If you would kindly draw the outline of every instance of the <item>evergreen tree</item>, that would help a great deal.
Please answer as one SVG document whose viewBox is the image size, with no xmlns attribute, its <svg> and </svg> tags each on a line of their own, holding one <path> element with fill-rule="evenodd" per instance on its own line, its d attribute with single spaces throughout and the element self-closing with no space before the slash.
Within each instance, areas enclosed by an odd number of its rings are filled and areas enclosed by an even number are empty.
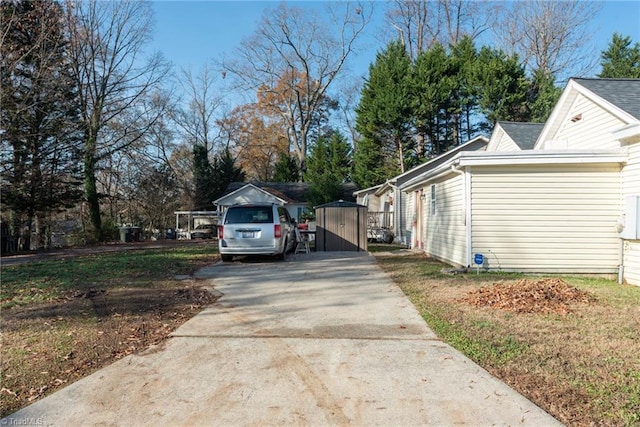
<svg viewBox="0 0 640 427">
<path fill-rule="evenodd" d="M 370 66 L 368 79 L 364 84 L 360 103 L 356 110 L 356 128 L 363 138 L 356 142 L 357 160 L 377 170 L 365 173 L 390 177 L 399 172 L 405 172 L 405 156 L 412 151 L 414 144 L 411 133 L 412 127 L 411 100 L 411 62 L 401 41 L 390 42 L 385 51 L 377 54 L 375 63 Z M 370 180 L 358 174 L 365 172 L 362 167 L 357 167 L 354 177 L 354 181 L 362 183 Z M 374 158 L 383 153 L 384 162 L 374 161 L 366 157 Z"/>
<path fill-rule="evenodd" d="M 450 144 L 446 141 L 450 135 L 445 122 L 445 109 L 455 82 L 450 69 L 450 63 L 448 55 L 444 47 L 437 43 L 430 49 L 419 54 L 415 64 L 412 80 L 412 112 L 414 116 L 418 142 L 418 155 L 419 159 L 425 159 L 441 153 Z"/>
<path fill-rule="evenodd" d="M 527 106 L 529 85 L 529 81 L 526 77 L 524 68 L 516 55 L 508 56 L 502 51 L 493 49 L 485 46 L 481 48 L 476 65 L 474 78 L 478 94 L 478 102 L 480 109 L 486 120 L 479 126 L 486 131 L 490 131 L 497 121 L 529 121 L 529 110 Z"/>
<path fill-rule="evenodd" d="M 554 85 L 555 78 L 550 72 L 541 69 L 534 72 L 529 90 L 529 95 L 530 121 L 538 123 L 545 123 L 560 97 L 562 89 Z"/>
<path fill-rule="evenodd" d="M 450 68 L 448 81 L 454 83 L 450 86 L 450 97 L 446 106 L 446 110 L 451 133 L 451 146 L 457 146 L 471 139 L 478 130 L 474 122 L 478 105 L 474 71 L 476 67 L 478 54 L 473 41 L 469 36 L 464 36 L 459 43 L 451 47 L 449 57 Z"/>
<path fill-rule="evenodd" d="M 63 11 L 59 4 L 51 0 L 36 1 L 1 2 L 0 8 L 3 25 L 3 40 L 0 47 L 1 81 L 0 111 L 2 182 L 2 196 L 3 206 L 11 210 L 13 231 L 16 238 L 23 224 L 28 230 L 22 240 L 22 249 L 29 249 L 31 245 L 29 240 L 34 230 L 37 239 L 35 247 L 47 246 L 50 235 L 48 224 L 51 214 L 63 208 L 72 206 L 80 200 L 82 193 L 79 185 L 81 173 L 80 162 L 79 104 L 68 58 L 68 44 L 63 31 Z"/>
<path fill-rule="evenodd" d="M 344 136 L 336 131 L 331 131 L 319 137 L 312 147 L 309 155 L 306 160 L 307 166 L 304 176 L 305 182 L 310 183 L 308 200 L 311 207 L 339 200 L 343 197 L 342 184 L 349 179 L 351 168 L 351 148 Z"/>
<path fill-rule="evenodd" d="M 601 62 L 602 70 L 598 77 L 605 78 L 640 78 L 640 43 L 637 42 L 631 47 L 632 40 L 629 36 L 624 37 L 618 33 L 614 33 L 611 41 L 607 49 L 601 53 Z"/>
<path fill-rule="evenodd" d="M 193 148 L 193 172 L 195 193 L 193 210 L 213 210 L 212 200 L 214 200 L 213 195 L 214 176 L 212 167 L 208 159 L 207 150 L 203 144 L 195 144 Z"/>
<path fill-rule="evenodd" d="M 245 179 L 245 174 L 241 168 L 237 166 L 235 159 L 232 155 L 230 150 L 227 148 L 214 157 L 212 168 L 212 180 L 210 184 L 210 204 L 215 200 L 222 196 L 231 182 L 243 182 Z"/>
<path fill-rule="evenodd" d="M 383 152 L 374 140 L 367 138 L 362 138 L 356 142 L 353 158 L 353 169 L 352 180 L 361 188 L 368 188 L 382 183 L 387 179 L 397 174 L 397 169 L 394 163 Z"/>
<path fill-rule="evenodd" d="M 274 171 L 273 182 L 298 182 L 300 178 L 300 174 L 298 166 L 298 162 L 295 157 L 293 157 L 285 153 L 281 153 L 279 160 L 274 167 Z"/>
</svg>

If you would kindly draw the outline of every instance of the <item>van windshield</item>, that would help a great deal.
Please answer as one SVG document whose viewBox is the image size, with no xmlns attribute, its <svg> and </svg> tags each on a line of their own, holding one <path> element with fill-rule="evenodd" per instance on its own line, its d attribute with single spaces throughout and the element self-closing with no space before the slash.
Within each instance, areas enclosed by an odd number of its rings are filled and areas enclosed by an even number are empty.
<svg viewBox="0 0 640 427">
<path fill-rule="evenodd" d="M 225 220 L 225 224 L 235 224 L 258 223 L 273 223 L 273 209 L 269 206 L 254 206 L 250 207 L 231 207 L 227 212 Z"/>
</svg>

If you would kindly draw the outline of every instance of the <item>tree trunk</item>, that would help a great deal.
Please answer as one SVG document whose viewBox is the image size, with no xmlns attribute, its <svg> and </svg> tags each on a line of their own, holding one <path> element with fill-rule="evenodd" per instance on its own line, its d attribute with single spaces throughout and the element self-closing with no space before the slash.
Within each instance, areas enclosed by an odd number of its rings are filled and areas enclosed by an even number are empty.
<svg viewBox="0 0 640 427">
<path fill-rule="evenodd" d="M 26 232 L 22 235 L 21 250 L 26 251 L 31 251 L 31 239 L 33 232 L 34 219 L 34 215 L 32 212 L 27 212 L 26 228 Z"/>
<path fill-rule="evenodd" d="M 10 252 L 16 252 L 22 250 L 21 244 L 22 238 L 22 216 L 13 211 L 11 220 L 12 224 L 11 236 L 11 245 L 10 243 L 11 248 Z"/>
<path fill-rule="evenodd" d="M 396 143 L 399 160 L 400 173 L 404 173 L 405 172 L 404 159 L 404 150 L 403 143 L 401 138 L 397 138 Z"/>
<path fill-rule="evenodd" d="M 87 146 L 84 155 L 84 180 L 86 199 L 88 204 L 91 227 L 89 231 L 89 240 L 94 241 L 102 241 L 102 229 L 99 198 L 97 188 L 97 181 L 95 171 L 97 161 L 94 155 L 96 144 L 96 137 L 92 135 L 87 138 Z"/>
<path fill-rule="evenodd" d="M 460 127 L 459 120 L 459 116 L 457 113 L 453 113 L 452 116 L 452 138 L 453 146 L 455 146 L 459 145 L 459 131 Z M 445 153 L 447 151 L 449 147 L 444 148 Z"/>
</svg>

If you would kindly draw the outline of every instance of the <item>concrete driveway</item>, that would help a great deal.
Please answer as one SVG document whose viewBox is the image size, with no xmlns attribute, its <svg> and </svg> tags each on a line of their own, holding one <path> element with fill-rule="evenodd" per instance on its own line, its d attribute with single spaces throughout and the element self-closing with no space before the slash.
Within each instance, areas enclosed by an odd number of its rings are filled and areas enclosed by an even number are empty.
<svg viewBox="0 0 640 427">
<path fill-rule="evenodd" d="M 178 329 L 164 345 L 141 354 L 129 356 L 2 420 L 2 424 L 77 425 L 186 425 L 253 426 L 278 425 L 329 426 L 504 425 L 559 426 L 556 420 L 433 335 L 410 302 L 366 253 L 314 253 L 293 256 L 284 262 L 263 261 L 219 263 L 198 271 L 197 277 L 208 280 L 223 297 Z"/>
</svg>

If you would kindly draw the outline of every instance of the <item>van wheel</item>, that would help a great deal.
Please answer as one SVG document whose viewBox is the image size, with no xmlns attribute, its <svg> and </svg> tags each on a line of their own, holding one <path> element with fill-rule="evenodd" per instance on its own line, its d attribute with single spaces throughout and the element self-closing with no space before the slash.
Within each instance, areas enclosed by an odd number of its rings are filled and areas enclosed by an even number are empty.
<svg viewBox="0 0 640 427">
<path fill-rule="evenodd" d="M 221 257 L 222 261 L 225 262 L 231 262 L 233 258 L 233 256 L 232 255 L 222 254 Z"/>
<path fill-rule="evenodd" d="M 278 254 L 277 259 L 282 261 L 286 260 L 287 249 L 288 241 L 285 241 L 285 245 L 284 245 L 282 253 Z"/>
</svg>

